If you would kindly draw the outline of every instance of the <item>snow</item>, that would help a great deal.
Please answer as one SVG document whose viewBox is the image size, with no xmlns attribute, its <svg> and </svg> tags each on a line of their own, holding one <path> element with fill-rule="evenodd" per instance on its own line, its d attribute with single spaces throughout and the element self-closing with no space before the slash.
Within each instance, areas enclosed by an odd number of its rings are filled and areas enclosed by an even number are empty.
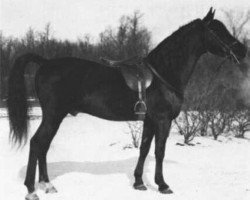
<svg viewBox="0 0 250 200">
<path fill-rule="evenodd" d="M 183 138 L 173 130 L 167 143 L 166 154 L 164 162 L 164 174 L 166 182 L 170 185 L 175 194 L 163 195 L 157 191 L 157 186 L 154 182 L 154 170 L 155 166 L 154 151 L 154 143 L 153 143 L 145 165 L 144 174 L 144 181 L 148 188 L 148 191 L 138 191 L 133 189 L 132 185 L 134 180 L 133 173 L 139 153 L 138 149 L 123 148 L 132 142 L 127 123 L 123 122 L 113 122 L 100 119 L 84 114 L 80 114 L 76 117 L 66 117 L 52 143 L 48 156 L 48 168 L 51 181 L 58 191 L 56 194 L 46 194 L 38 188 L 37 193 L 41 200 L 73 200 L 77 199 L 94 200 L 126 199 L 135 200 L 163 199 L 174 200 L 250 200 L 250 141 L 245 139 L 239 139 L 232 137 L 219 137 L 220 142 L 207 137 L 198 137 L 194 139 L 195 146 L 177 146 L 175 142 L 182 142 Z M 6 199 L 11 200 L 24 199 L 27 191 L 23 183 L 25 176 L 28 157 L 29 146 L 28 144 L 22 148 L 18 149 L 10 144 L 8 138 L 9 127 L 6 112 L 3 108 L 0 112 L 0 177 L 0 199 Z M 32 117 L 30 129 L 30 137 L 33 135 L 41 120 L 39 107 L 31 111 Z"/>
</svg>

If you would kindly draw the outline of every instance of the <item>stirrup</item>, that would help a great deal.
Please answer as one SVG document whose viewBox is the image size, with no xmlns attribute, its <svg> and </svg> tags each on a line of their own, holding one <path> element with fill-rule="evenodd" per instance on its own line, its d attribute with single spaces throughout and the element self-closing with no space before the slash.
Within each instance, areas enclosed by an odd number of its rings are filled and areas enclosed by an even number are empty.
<svg viewBox="0 0 250 200">
<path fill-rule="evenodd" d="M 140 115 L 145 115 L 147 111 L 147 107 L 145 102 L 143 100 L 139 100 L 135 103 L 134 110 L 135 114 Z"/>
</svg>

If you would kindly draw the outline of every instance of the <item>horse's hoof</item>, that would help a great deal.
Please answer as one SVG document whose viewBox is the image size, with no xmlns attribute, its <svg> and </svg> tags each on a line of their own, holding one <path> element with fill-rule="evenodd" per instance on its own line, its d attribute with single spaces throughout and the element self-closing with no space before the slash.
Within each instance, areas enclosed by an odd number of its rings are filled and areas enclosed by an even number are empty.
<svg viewBox="0 0 250 200">
<path fill-rule="evenodd" d="M 159 188 L 159 191 L 163 194 L 171 194 L 174 192 L 168 187 L 166 188 L 161 188 L 163 189 Z"/>
<path fill-rule="evenodd" d="M 33 193 L 30 193 L 25 196 L 25 200 L 39 200 L 39 197 L 38 196 L 35 192 L 31 192 Z"/>
<path fill-rule="evenodd" d="M 134 189 L 143 191 L 147 190 L 147 188 L 144 184 L 136 185 L 134 183 Z"/>
<path fill-rule="evenodd" d="M 46 188 L 45 193 L 57 193 L 58 192 L 56 188 L 53 186 L 52 187 Z"/>
<path fill-rule="evenodd" d="M 55 187 L 49 182 L 40 182 L 39 185 L 40 189 L 44 190 L 46 194 L 47 193 L 57 193 L 57 191 Z"/>
</svg>

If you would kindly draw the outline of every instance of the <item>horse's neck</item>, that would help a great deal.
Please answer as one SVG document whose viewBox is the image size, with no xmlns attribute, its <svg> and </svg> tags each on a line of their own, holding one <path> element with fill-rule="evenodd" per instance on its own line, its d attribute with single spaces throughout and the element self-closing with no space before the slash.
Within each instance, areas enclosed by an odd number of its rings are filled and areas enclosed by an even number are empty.
<svg viewBox="0 0 250 200">
<path fill-rule="evenodd" d="M 168 45 L 164 46 L 156 52 L 148 57 L 151 63 L 155 68 L 163 77 L 164 79 L 172 85 L 178 90 L 183 91 L 185 88 L 194 70 L 196 63 L 202 54 L 205 53 L 204 47 L 203 47 L 201 34 L 197 30 L 197 34 L 193 34 L 189 38 L 185 38 L 185 41 L 179 41 L 181 45 L 174 45 L 179 48 L 175 48 L 170 49 Z"/>
<path fill-rule="evenodd" d="M 194 42 L 194 46 L 189 46 L 192 48 L 188 48 L 186 49 L 186 53 L 189 54 L 187 58 L 186 56 L 186 60 L 184 60 L 183 64 L 179 66 L 180 72 L 180 76 L 182 87 L 184 90 L 187 85 L 190 78 L 193 73 L 194 70 L 197 62 L 201 56 L 201 55 L 205 53 L 205 51 L 202 42 L 197 40 L 198 41 Z"/>
</svg>

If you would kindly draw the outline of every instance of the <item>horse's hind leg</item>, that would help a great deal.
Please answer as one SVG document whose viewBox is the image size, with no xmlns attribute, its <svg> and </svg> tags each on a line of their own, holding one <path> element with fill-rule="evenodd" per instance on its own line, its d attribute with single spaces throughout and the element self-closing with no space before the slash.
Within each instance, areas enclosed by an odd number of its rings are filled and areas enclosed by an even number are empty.
<svg viewBox="0 0 250 200">
<path fill-rule="evenodd" d="M 62 120 L 65 116 L 65 115 L 58 112 L 58 113 L 51 110 L 49 111 L 51 112 L 44 112 L 43 115 L 43 119 L 41 124 L 34 136 L 32 138 L 30 142 L 30 151 L 28 164 L 25 182 L 26 187 L 27 185 L 28 193 L 29 193 L 26 197 L 27 200 L 36 200 L 39 198 L 38 197 L 35 193 L 35 189 L 34 185 L 35 181 L 36 167 L 37 161 L 39 161 L 39 173 L 40 171 L 39 181 L 40 181 L 47 184 L 44 185 L 50 189 L 51 190 L 56 191 L 53 186 L 49 184 L 49 180 L 47 172 L 46 159 L 46 155 L 49 148 L 51 142 L 57 131 Z M 48 188 L 44 188 L 47 190 Z"/>
<path fill-rule="evenodd" d="M 61 115 L 57 115 L 57 117 L 50 119 L 45 120 L 45 125 L 44 125 L 48 131 L 45 135 L 41 135 L 41 142 L 42 148 L 41 146 L 41 151 L 38 152 L 38 156 L 39 174 L 39 181 L 40 187 L 45 190 L 46 193 L 53 193 L 57 192 L 57 191 L 54 186 L 50 183 L 47 170 L 47 161 L 46 156 L 53 138 L 55 135 L 63 118 L 66 116 L 62 114 Z"/>
<path fill-rule="evenodd" d="M 146 118 L 144 122 L 143 132 L 140 149 L 140 154 L 136 168 L 134 173 L 135 179 L 134 188 L 140 190 L 145 190 L 147 189 L 143 182 L 142 178 L 144 163 L 150 149 L 151 144 L 154 134 L 153 130 L 154 131 L 155 131 L 154 124 L 150 119 Z"/>
</svg>

